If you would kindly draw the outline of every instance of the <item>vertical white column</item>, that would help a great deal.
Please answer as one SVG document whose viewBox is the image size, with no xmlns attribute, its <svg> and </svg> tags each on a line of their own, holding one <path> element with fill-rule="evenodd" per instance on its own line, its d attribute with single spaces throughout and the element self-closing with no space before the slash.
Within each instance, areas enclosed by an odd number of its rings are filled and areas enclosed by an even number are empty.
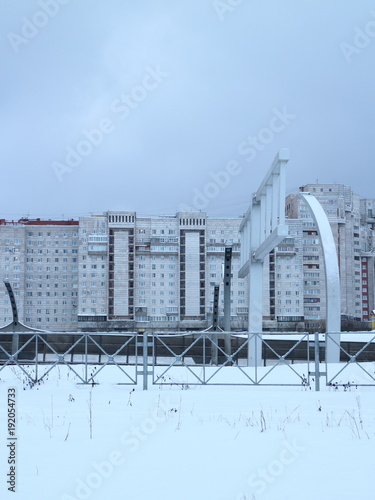
<svg viewBox="0 0 375 500">
<path fill-rule="evenodd" d="M 273 230 L 277 227 L 278 223 L 279 201 L 280 196 L 279 195 L 279 179 L 278 175 L 274 174 L 272 174 L 272 226 L 272 230 Z"/>
<path fill-rule="evenodd" d="M 250 257 L 250 219 L 248 218 L 246 222 L 245 229 L 246 233 L 245 245 L 246 243 L 245 252 L 246 250 L 244 265 Z"/>
<path fill-rule="evenodd" d="M 247 222 L 244 222 L 244 224 L 240 234 L 241 251 L 240 258 L 240 265 L 241 269 L 242 267 L 246 262 L 248 258 L 247 247 L 248 249 L 248 243 L 247 226 Z"/>
<path fill-rule="evenodd" d="M 266 195 L 264 192 L 261 196 L 260 209 L 260 235 L 259 244 L 265 240 L 266 238 Z"/>
<path fill-rule="evenodd" d="M 279 184 L 278 189 L 279 187 L 279 204 L 280 204 L 278 212 L 279 214 L 279 224 L 285 224 L 285 203 L 286 181 L 286 175 L 285 171 L 286 165 L 285 161 L 280 160 L 279 165 L 280 165 Z"/>
<path fill-rule="evenodd" d="M 262 305 L 263 283 L 263 262 L 254 261 L 250 255 L 250 276 L 249 299 L 249 334 L 262 332 Z M 260 243 L 261 221 L 261 206 L 253 203 L 251 215 L 251 255 L 259 247 Z M 261 365 L 261 355 L 262 351 L 261 347 L 261 337 L 258 338 L 254 336 L 249 342 L 248 353 L 248 366 L 257 366 Z"/>
<path fill-rule="evenodd" d="M 271 233 L 273 229 L 272 226 L 272 185 L 268 184 L 266 188 L 266 216 L 265 214 L 266 220 L 266 237 L 268 237 Z"/>
</svg>

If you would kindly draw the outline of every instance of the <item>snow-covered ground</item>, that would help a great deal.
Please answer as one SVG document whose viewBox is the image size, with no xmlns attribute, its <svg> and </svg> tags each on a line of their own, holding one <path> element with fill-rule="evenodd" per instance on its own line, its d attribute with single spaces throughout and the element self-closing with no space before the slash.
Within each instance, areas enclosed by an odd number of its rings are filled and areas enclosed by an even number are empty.
<svg viewBox="0 0 375 500">
<path fill-rule="evenodd" d="M 291 387 L 194 386 L 177 371 L 168 375 L 175 380 L 180 376 L 181 386 L 150 386 L 147 392 L 140 387 L 113 385 L 113 376 L 103 373 L 97 387 L 78 385 L 78 378 L 65 367 L 54 368 L 45 382 L 30 388 L 19 368 L 8 367 L 0 372 L 0 447 L 1 470 L 0 498 L 15 498 L 25 500 L 119 499 L 130 500 L 160 499 L 167 500 L 241 500 L 250 499 L 295 500 L 375 499 L 372 482 L 375 438 L 375 387 L 323 387 L 320 393 L 302 385 Z M 8 388 L 16 388 L 17 427 L 16 460 L 16 494 L 7 490 L 8 457 L 7 404 Z M 275 368 L 272 373 L 279 381 L 295 383 L 293 372 L 285 366 Z M 357 366 L 349 366 L 343 374 L 343 381 L 359 377 Z M 234 382 L 240 374 L 238 369 L 228 368 L 228 374 Z M 374 375 L 375 363 L 367 363 L 366 368 Z"/>
</svg>

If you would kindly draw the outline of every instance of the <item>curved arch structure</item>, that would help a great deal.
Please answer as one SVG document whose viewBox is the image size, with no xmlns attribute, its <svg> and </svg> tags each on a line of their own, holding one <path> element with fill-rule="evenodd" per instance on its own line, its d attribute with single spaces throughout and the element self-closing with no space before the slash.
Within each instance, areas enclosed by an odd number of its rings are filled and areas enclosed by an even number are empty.
<svg viewBox="0 0 375 500">
<path fill-rule="evenodd" d="M 327 215 L 318 200 L 312 195 L 308 193 L 299 193 L 300 197 L 306 202 L 310 209 L 319 233 L 320 237 L 323 254 L 325 269 L 326 299 L 326 308 L 327 312 L 326 319 L 326 332 L 331 335 L 326 336 L 326 362 L 339 362 L 340 356 L 341 307 L 341 302 L 340 281 L 338 259 L 335 242 L 330 224 Z"/>
<path fill-rule="evenodd" d="M 0 332 L 7 332 L 12 333 L 12 354 L 14 357 L 14 359 L 17 359 L 19 347 L 19 332 L 42 332 L 42 330 L 33 329 L 26 326 L 18 320 L 18 315 L 17 306 L 14 294 L 10 282 L 4 279 L 4 283 L 8 293 L 12 309 L 13 318 L 12 322 L 0 328 Z"/>
<path fill-rule="evenodd" d="M 18 323 L 18 314 L 17 307 L 13 291 L 9 281 L 4 280 L 4 283 L 8 293 L 12 309 L 13 319 L 13 323 L 16 327 Z"/>
</svg>

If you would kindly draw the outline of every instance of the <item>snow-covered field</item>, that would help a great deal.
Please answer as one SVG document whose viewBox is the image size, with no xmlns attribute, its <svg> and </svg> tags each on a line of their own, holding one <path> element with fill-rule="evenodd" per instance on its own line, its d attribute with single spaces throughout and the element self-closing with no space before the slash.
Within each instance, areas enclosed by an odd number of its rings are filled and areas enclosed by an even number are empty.
<svg viewBox="0 0 375 500">
<path fill-rule="evenodd" d="M 252 499 L 295 500 L 375 499 L 375 494 L 372 482 L 375 438 L 375 387 L 323 388 L 320 393 L 303 386 L 290 387 L 192 386 L 186 381 L 179 386 L 150 386 L 148 392 L 136 387 L 115 385 L 103 374 L 97 387 L 78 385 L 73 373 L 68 374 L 66 367 L 54 368 L 45 382 L 30 389 L 21 370 L 8 367 L 0 372 L 0 453 L 1 471 L 0 498 L 15 498 L 25 500 L 117 499 L 132 500 L 158 499 L 169 500 L 239 500 Z M 7 423 L 7 397 L 9 388 L 16 388 L 16 493 L 8 491 L 7 476 L 10 450 Z M 292 373 L 287 366 L 274 369 L 279 381 L 288 381 Z M 358 375 L 355 366 L 347 368 L 344 376 L 349 380 Z M 366 367 L 373 375 L 375 364 L 369 363 Z M 239 371 L 229 367 L 232 378 Z"/>
</svg>

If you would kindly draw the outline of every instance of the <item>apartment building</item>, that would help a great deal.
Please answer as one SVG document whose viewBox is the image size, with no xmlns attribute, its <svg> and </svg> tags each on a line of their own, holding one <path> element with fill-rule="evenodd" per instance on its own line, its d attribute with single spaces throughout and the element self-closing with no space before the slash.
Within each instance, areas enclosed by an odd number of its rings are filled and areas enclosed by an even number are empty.
<svg viewBox="0 0 375 500">
<path fill-rule="evenodd" d="M 268 260 L 268 270 L 266 265 L 264 281 L 269 279 L 269 316 L 264 319 L 270 319 L 269 328 L 279 330 L 304 330 L 304 303 L 303 262 L 302 227 L 300 220 L 289 219 L 285 220 L 289 228 L 289 236 L 282 241 L 270 254 Z"/>
<path fill-rule="evenodd" d="M 0 274 L 1 280 L 6 280 L 11 283 L 17 304 L 19 319 L 27 326 L 40 329 L 69 331 L 77 328 L 78 282 L 78 221 L 50 221 L 22 219 L 16 222 L 0 221 Z M 3 326 L 12 321 L 12 312 L 5 286 L 0 295 L 0 318 Z"/>
<path fill-rule="evenodd" d="M 26 326 L 53 331 L 100 330 L 134 330 L 146 328 L 150 330 L 193 330 L 207 328 L 212 322 L 214 286 L 222 283 L 224 254 L 227 243 L 232 245 L 232 329 L 246 329 L 248 309 L 248 291 L 247 280 L 237 279 L 240 249 L 238 231 L 240 219 L 209 218 L 205 213 L 179 213 L 175 216 L 151 217 L 137 217 L 135 212 L 118 211 L 68 221 L 22 220 L 15 222 L 0 221 L 0 278 L 10 282 L 16 298 L 19 318 Z M 12 321 L 12 311 L 5 287 L 0 300 L 0 315 L 2 326 Z M 220 315 L 223 321 L 223 288 L 221 286 Z"/>
<path fill-rule="evenodd" d="M 309 192 L 318 199 L 326 213 L 332 229 L 338 255 L 341 289 L 341 308 L 344 328 L 346 323 L 351 326 L 353 322 L 369 322 L 371 315 L 371 311 L 374 307 L 374 249 L 373 226 L 364 223 L 364 209 L 360 208 L 366 203 L 347 186 L 334 184 L 314 184 L 300 187 L 301 192 Z M 286 214 L 289 219 L 297 220 L 301 227 L 302 239 L 298 244 L 298 248 L 302 247 L 304 312 L 305 326 L 313 329 L 323 325 L 326 314 L 325 284 L 324 265 L 320 242 L 320 237 L 311 214 L 303 199 L 294 193 L 286 198 Z"/>
<path fill-rule="evenodd" d="M 101 330 L 106 331 L 119 330 L 178 331 L 206 329 L 212 324 L 214 286 L 222 284 L 225 245 L 232 245 L 231 325 L 234 330 L 247 329 L 249 294 L 249 278 L 239 279 L 240 252 L 239 229 L 241 218 L 210 218 L 203 212 L 180 212 L 172 216 L 140 217 L 133 211 L 110 211 L 99 215 L 64 221 L 22 219 L 16 222 L 0 220 L 0 278 L 11 283 L 16 298 L 20 322 L 30 327 L 54 331 Z M 310 211 L 298 194 L 290 194 L 285 201 L 289 235 L 264 259 L 263 306 L 264 328 L 275 330 L 314 329 L 323 328 L 326 315 L 324 264 L 319 235 Z M 375 222 L 375 200 L 361 200 L 347 185 L 305 185 L 300 190 L 315 195 L 328 215 L 338 252 L 341 284 L 341 308 L 343 320 L 369 323 L 375 304 L 374 232 Z M 0 294 L 0 326 L 12 321 L 12 311 L 5 287 Z M 223 324 L 223 286 L 220 286 L 219 318 Z"/>
<path fill-rule="evenodd" d="M 139 217 L 133 212 L 112 211 L 100 216 L 79 219 L 80 245 L 78 322 L 81 329 L 114 329 L 183 330 L 208 328 L 212 321 L 214 286 L 221 283 L 225 248 L 227 243 L 232 245 L 232 328 L 246 328 L 248 309 L 248 292 L 247 281 L 237 278 L 240 251 L 238 231 L 241 219 L 211 219 L 204 213 L 179 213 L 174 216 L 152 217 Z M 219 304 L 223 315 L 223 299 Z"/>
</svg>

